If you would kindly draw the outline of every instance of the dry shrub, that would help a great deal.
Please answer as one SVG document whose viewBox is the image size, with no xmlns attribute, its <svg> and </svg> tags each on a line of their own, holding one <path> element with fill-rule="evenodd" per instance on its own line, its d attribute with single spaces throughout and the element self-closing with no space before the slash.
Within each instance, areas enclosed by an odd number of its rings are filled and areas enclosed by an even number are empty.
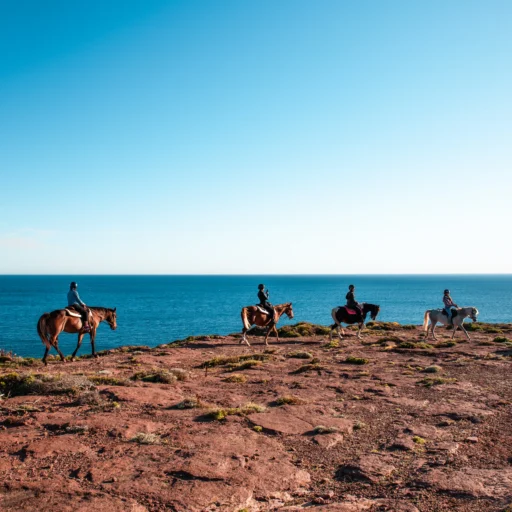
<svg viewBox="0 0 512 512">
<path fill-rule="evenodd" d="M 302 404 L 306 403 L 305 400 L 293 395 L 286 395 L 280 397 L 276 400 L 276 404 L 279 405 L 295 405 Z"/>
<path fill-rule="evenodd" d="M 178 380 L 177 376 L 169 371 L 162 369 L 152 369 L 150 370 L 145 370 L 138 372 L 131 377 L 132 380 L 139 380 L 145 382 L 161 383 L 172 384 Z"/>
<path fill-rule="evenodd" d="M 160 435 L 148 433 L 146 433 L 138 432 L 131 440 L 132 442 L 136 442 L 140 444 L 149 445 L 161 444 L 162 440 Z"/>
<path fill-rule="evenodd" d="M 307 359 L 313 359 L 313 355 L 309 352 L 303 351 L 296 351 L 288 353 L 286 357 L 290 358 Z"/>
<path fill-rule="evenodd" d="M 224 420 L 227 416 L 234 415 L 243 416 L 254 413 L 260 413 L 265 411 L 266 407 L 250 402 L 242 406 L 234 408 L 216 408 L 212 409 L 206 413 L 205 417 L 208 419 L 217 420 L 217 421 Z"/>
<path fill-rule="evenodd" d="M 244 375 L 240 374 L 234 374 L 232 375 L 227 377 L 223 379 L 224 382 L 237 383 L 246 383 L 248 378 Z"/>
<path fill-rule="evenodd" d="M 176 405 L 176 408 L 181 409 L 188 409 L 201 408 L 205 407 L 205 404 L 198 398 L 200 397 L 188 397 L 190 398 L 186 398 L 181 402 Z"/>
</svg>

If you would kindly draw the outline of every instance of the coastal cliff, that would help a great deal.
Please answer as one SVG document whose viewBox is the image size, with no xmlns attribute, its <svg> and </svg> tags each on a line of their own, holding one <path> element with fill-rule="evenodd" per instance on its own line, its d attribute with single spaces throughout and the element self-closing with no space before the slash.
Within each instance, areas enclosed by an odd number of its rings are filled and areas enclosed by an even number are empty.
<svg viewBox="0 0 512 512">
<path fill-rule="evenodd" d="M 273 337 L 266 348 L 261 337 L 250 337 L 251 347 L 240 345 L 237 336 L 198 337 L 159 347 L 123 347 L 105 352 L 97 359 L 86 357 L 64 364 L 54 358 L 46 368 L 39 361 L 3 356 L 0 368 L 0 511 L 225 511 L 310 510 L 347 512 L 370 511 L 505 511 L 512 502 L 512 390 L 510 382 L 512 324 L 469 324 L 470 342 L 459 331 L 452 342 L 451 332 L 438 328 L 439 342 L 426 341 L 420 327 L 376 322 L 370 324 L 359 341 L 350 329 L 344 339 L 329 342 L 326 328 L 304 324 L 283 328 L 278 344 Z"/>
</svg>

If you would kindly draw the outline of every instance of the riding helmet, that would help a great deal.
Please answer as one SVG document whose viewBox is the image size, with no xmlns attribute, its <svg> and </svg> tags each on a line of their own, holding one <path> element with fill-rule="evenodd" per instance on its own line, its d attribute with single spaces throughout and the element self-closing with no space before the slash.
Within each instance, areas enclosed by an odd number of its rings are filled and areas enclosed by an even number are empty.
<svg viewBox="0 0 512 512">
<path fill-rule="evenodd" d="M 75 282 L 71 282 L 70 287 L 72 289 L 77 288 L 77 283 Z"/>
<path fill-rule="evenodd" d="M 445 289 L 444 292 L 444 294 L 449 294 L 450 292 L 450 290 L 449 289 Z"/>
<path fill-rule="evenodd" d="M 264 289 L 264 284 L 259 284 L 258 287 L 259 291 L 260 290 Z"/>
<path fill-rule="evenodd" d="M 350 286 L 349 284 L 349 289 L 354 289 L 355 287 L 355 286 L 351 284 Z"/>
</svg>

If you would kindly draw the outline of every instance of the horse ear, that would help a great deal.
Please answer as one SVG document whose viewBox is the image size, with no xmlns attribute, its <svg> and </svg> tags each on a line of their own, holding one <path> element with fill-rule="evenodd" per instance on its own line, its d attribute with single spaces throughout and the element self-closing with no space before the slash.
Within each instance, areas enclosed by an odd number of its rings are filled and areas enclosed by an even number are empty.
<svg viewBox="0 0 512 512">
<path fill-rule="evenodd" d="M 116 308 L 117 310 L 116 306 L 113 310 L 113 312 L 116 312 Z"/>
</svg>

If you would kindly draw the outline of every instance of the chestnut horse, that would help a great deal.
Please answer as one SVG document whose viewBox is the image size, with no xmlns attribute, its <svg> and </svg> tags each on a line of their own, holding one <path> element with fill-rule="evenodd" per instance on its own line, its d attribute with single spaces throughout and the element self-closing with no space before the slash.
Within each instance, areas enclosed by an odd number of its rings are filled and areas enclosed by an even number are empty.
<svg viewBox="0 0 512 512">
<path fill-rule="evenodd" d="M 292 303 L 287 303 L 274 306 L 277 319 L 273 321 L 269 314 L 262 311 L 259 306 L 254 306 L 244 307 L 241 311 L 241 316 L 243 324 L 243 328 L 242 332 L 243 336 L 240 343 L 245 343 L 250 347 L 246 334 L 253 326 L 264 327 L 268 326 L 268 330 L 265 339 L 265 345 L 268 345 L 268 339 L 269 335 L 273 330 L 276 334 L 278 342 L 279 340 L 278 332 L 276 326 L 276 325 L 281 316 L 285 313 L 291 320 L 293 317 Z"/>
<path fill-rule="evenodd" d="M 77 346 L 70 359 L 73 361 L 81 345 L 83 338 L 87 331 L 84 330 L 82 321 L 80 317 L 73 316 L 65 309 L 60 309 L 42 315 L 37 324 L 37 331 L 46 349 L 42 360 L 45 365 L 47 364 L 47 356 L 52 346 L 56 349 L 63 362 L 65 362 L 65 358 L 58 346 L 58 337 L 62 332 L 71 333 L 78 333 L 78 341 Z M 104 321 L 108 323 L 113 331 L 117 328 L 116 317 L 116 308 L 112 309 L 100 307 L 89 307 L 90 313 L 90 329 L 89 333 L 92 347 L 92 356 L 98 357 L 95 351 L 95 343 L 96 331 L 99 324 Z"/>
<path fill-rule="evenodd" d="M 332 340 L 333 329 L 337 329 L 339 338 L 342 339 L 342 334 L 346 335 L 341 324 L 344 323 L 349 325 L 357 323 L 359 328 L 356 337 L 361 338 L 360 334 L 361 330 L 365 323 L 367 314 L 370 312 L 371 320 L 375 320 L 380 310 L 380 306 L 366 303 L 362 303 L 362 317 L 358 314 L 349 314 L 343 306 L 332 309 L 332 317 L 335 322 L 331 327 L 330 338 Z"/>
</svg>

